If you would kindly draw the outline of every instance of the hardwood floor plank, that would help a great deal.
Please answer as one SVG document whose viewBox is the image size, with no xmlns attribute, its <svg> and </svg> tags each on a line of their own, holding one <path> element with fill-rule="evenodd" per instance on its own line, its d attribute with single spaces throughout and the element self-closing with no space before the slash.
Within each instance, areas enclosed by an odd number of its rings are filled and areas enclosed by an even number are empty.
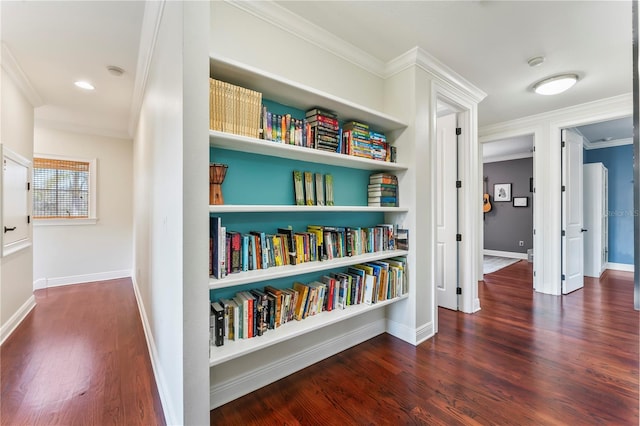
<svg viewBox="0 0 640 426">
<path fill-rule="evenodd" d="M 35 292 L 36 306 L 19 327 L 0 348 L 2 395 L 0 406 L 0 416 L 3 425 L 164 425 L 163 414 L 150 362 L 145 338 L 130 278 L 39 290 Z"/>
<path fill-rule="evenodd" d="M 639 313 L 633 310 L 633 276 L 629 273 L 608 270 L 600 279 L 587 278 L 583 289 L 562 297 L 539 294 L 532 290 L 532 265 L 524 260 L 485 277 L 478 287 L 482 310 L 472 315 L 439 308 L 439 332 L 431 339 L 416 347 L 384 334 L 211 411 L 211 424 L 238 425 L 267 424 L 330 424 L 353 425 L 368 424 L 489 425 L 635 425 L 639 424 Z"/>
</svg>

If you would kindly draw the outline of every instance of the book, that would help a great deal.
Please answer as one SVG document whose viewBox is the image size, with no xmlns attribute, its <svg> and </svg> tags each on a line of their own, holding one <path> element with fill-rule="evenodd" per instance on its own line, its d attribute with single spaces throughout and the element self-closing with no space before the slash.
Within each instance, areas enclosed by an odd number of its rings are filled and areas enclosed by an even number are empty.
<svg viewBox="0 0 640 426">
<path fill-rule="evenodd" d="M 309 172 L 304 172 L 304 181 L 305 203 L 307 206 L 311 206 L 315 205 L 315 199 L 313 183 L 313 173 Z"/>
<path fill-rule="evenodd" d="M 210 217 L 210 237 L 212 240 L 212 266 L 213 276 L 218 279 L 223 278 L 222 264 L 223 260 L 222 257 L 223 253 L 221 250 L 222 226 L 221 217 Z"/>
<path fill-rule="evenodd" d="M 324 188 L 323 175 L 320 173 L 315 173 L 315 178 L 316 200 L 316 205 L 320 206 L 324 206 L 325 204 Z"/>
<path fill-rule="evenodd" d="M 308 296 L 309 292 L 309 287 L 299 282 L 294 282 L 293 289 L 298 292 L 299 296 L 296 305 L 294 309 L 295 315 L 295 320 L 301 320 L 306 317 L 307 309 Z"/>
<path fill-rule="evenodd" d="M 305 205 L 304 191 L 302 171 L 293 170 L 294 190 L 294 197 L 295 205 Z"/>
<path fill-rule="evenodd" d="M 408 250 L 409 248 L 409 230 L 407 229 L 398 228 L 397 230 L 396 228 L 395 242 L 396 248 L 399 250 Z"/>
<path fill-rule="evenodd" d="M 289 256 L 289 264 L 293 265 L 297 264 L 297 257 L 296 248 L 293 229 L 289 228 L 277 228 L 277 232 L 285 237 L 288 248 L 287 249 Z"/>
<path fill-rule="evenodd" d="M 333 178 L 331 174 L 325 174 L 325 201 L 327 206 L 334 206 L 333 180 Z"/>
<path fill-rule="evenodd" d="M 214 342 L 215 346 L 223 346 L 225 333 L 224 332 L 224 310 L 218 301 L 211 303 L 211 315 L 213 316 L 213 320 Z"/>
</svg>

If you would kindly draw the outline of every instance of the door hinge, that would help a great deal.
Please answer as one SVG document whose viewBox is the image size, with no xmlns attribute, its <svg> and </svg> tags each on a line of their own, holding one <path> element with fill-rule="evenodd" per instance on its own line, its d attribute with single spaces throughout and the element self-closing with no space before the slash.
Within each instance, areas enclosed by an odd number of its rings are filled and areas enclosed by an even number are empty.
<svg viewBox="0 0 640 426">
<path fill-rule="evenodd" d="M 564 192 L 566 191 L 566 188 L 563 184 L 561 187 L 561 191 Z"/>
<path fill-rule="evenodd" d="M 460 234 L 456 234 L 456 240 L 457 242 L 461 242 L 462 240 L 462 235 Z"/>
<path fill-rule="evenodd" d="M 28 215 L 27 218 L 27 223 L 30 224 L 30 215 Z"/>
<path fill-rule="evenodd" d="M 564 281 L 566 280 L 565 274 L 562 274 L 561 276 L 561 280 Z"/>
<path fill-rule="evenodd" d="M 461 128 L 457 127 L 459 128 L 456 128 L 456 135 L 461 135 Z"/>
<path fill-rule="evenodd" d="M 31 190 L 30 189 L 30 182 L 27 182 L 27 191 Z"/>
<path fill-rule="evenodd" d="M 457 180 L 456 183 L 456 188 L 458 188 L 458 189 L 462 187 L 462 182 L 459 180 Z"/>
<path fill-rule="evenodd" d="M 566 145 L 565 141 L 562 141 L 561 143 L 561 147 L 564 148 Z"/>
<path fill-rule="evenodd" d="M 457 295 L 461 295 L 462 294 L 462 290 L 461 287 L 457 287 L 456 289 L 456 293 Z"/>
<path fill-rule="evenodd" d="M 562 237 L 566 236 L 566 234 L 565 230 L 563 230 L 562 229 L 561 234 Z"/>
<path fill-rule="evenodd" d="M 537 230 L 533 229 L 533 235 L 536 235 L 536 231 Z"/>
</svg>

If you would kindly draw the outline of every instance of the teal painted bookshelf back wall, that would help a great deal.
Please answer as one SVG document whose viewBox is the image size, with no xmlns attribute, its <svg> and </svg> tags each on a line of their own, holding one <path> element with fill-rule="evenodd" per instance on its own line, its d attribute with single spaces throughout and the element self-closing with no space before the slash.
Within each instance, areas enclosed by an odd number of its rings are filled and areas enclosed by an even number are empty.
<svg viewBox="0 0 640 426">
<path fill-rule="evenodd" d="M 215 148 L 210 148 L 210 162 L 227 164 L 228 168 L 222 189 L 225 204 L 254 205 L 294 205 L 293 174 L 294 170 L 316 173 L 329 174 L 333 175 L 334 198 L 335 206 L 367 206 L 367 188 L 370 171 L 340 167 L 308 162 L 296 161 L 276 157 Z"/>
</svg>

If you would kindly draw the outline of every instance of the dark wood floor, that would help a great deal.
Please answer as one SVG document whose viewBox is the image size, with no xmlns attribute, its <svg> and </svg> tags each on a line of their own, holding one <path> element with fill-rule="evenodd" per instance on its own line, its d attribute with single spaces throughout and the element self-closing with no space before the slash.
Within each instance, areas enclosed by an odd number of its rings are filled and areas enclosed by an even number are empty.
<svg viewBox="0 0 640 426">
<path fill-rule="evenodd" d="M 593 425 L 639 425 L 639 313 L 633 310 L 633 279 L 631 273 L 608 271 L 600 280 L 586 278 L 585 288 L 563 297 L 538 294 L 532 291 L 531 264 L 522 261 L 487 276 L 479 288 L 482 310 L 472 316 L 439 308 L 439 334 L 415 348 L 386 333 L 212 411 L 210 417 L 213 425 L 365 425 Z"/>
<path fill-rule="evenodd" d="M 0 424 L 8 425 L 164 425 L 164 419 L 130 278 L 40 290 L 35 292 L 37 306 L 0 348 L 1 379 Z"/>
</svg>

